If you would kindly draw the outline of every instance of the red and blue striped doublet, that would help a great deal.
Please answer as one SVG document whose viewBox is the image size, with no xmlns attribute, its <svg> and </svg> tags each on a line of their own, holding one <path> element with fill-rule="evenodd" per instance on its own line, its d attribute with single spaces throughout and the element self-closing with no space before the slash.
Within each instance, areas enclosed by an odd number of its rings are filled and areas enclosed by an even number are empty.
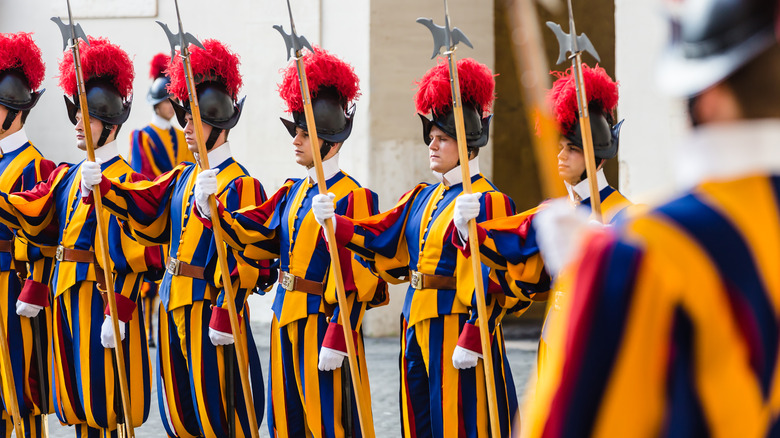
<svg viewBox="0 0 780 438">
<path fill-rule="evenodd" d="M 60 421 L 87 430 L 89 434 L 116 434 L 116 415 L 120 408 L 117 402 L 119 394 L 113 363 L 113 351 L 102 347 L 100 333 L 106 307 L 97 284 L 101 269 L 98 264 L 64 259 L 56 263 L 52 283 L 54 293 L 52 339 L 54 391 L 53 396 L 55 411 Z M 53 171 L 47 181 L 39 183 L 34 189 L 0 197 L 0 209 L 6 214 L 14 213 L 18 223 L 34 242 L 52 239 L 63 248 L 70 250 L 95 251 L 96 217 L 94 207 L 82 202 L 80 166 L 63 164 Z M 127 378 L 131 392 L 134 425 L 139 426 L 146 420 L 149 411 L 151 387 L 150 364 L 146 342 L 146 330 L 136 304 L 144 271 L 160 267 L 160 255 L 147 250 L 124 232 L 120 223 L 107 212 L 102 212 L 107 227 L 111 260 L 120 319 L 127 324 L 124 345 Z M 122 179 L 131 178 L 134 172 L 119 155 L 101 165 L 106 175 Z M 102 260 L 99 252 L 95 259 Z"/>
<path fill-rule="evenodd" d="M 22 231 L 16 232 L 4 225 L 0 225 L 0 240 L 8 242 L 9 251 L 0 251 L 0 320 L 5 329 L 11 354 L 11 366 L 14 378 L 13 384 L 26 437 L 40 437 L 42 432 L 41 425 L 41 414 L 50 413 L 51 406 L 48 400 L 40 401 L 39 381 L 43 380 L 47 394 L 51 393 L 51 381 L 49 371 L 49 341 L 51 330 L 51 312 L 48 306 L 48 287 L 52 266 L 52 259 L 43 257 L 40 249 L 30 244 Z M 18 140 L 22 145 L 12 151 L 3 153 L 0 159 L 0 191 L 9 192 L 32 189 L 38 181 L 46 178 L 54 167 L 53 163 L 44 159 L 40 152 L 28 141 L 23 132 Z M 17 316 L 15 306 L 23 288 L 18 273 L 24 276 L 28 270 L 25 261 L 30 262 L 28 278 L 24 290 L 42 300 L 35 302 L 45 307 L 35 319 Z M 10 416 L 10 408 L 1 391 L 0 394 L 3 409 L 0 424 L 0 437 L 10 436 L 13 426 Z M 42 365 L 45 375 L 39 375 L 37 352 L 39 348 L 42 354 Z M 32 324 L 37 324 L 38 338 L 34 337 Z M 2 368 L 1 373 L 5 382 L 9 381 Z M 15 141 L 11 137 L 5 141 Z"/>
<path fill-rule="evenodd" d="M 160 285 L 161 306 L 159 319 L 158 394 L 160 413 L 169 436 L 189 437 L 204 436 L 227 437 L 228 431 L 225 396 L 227 377 L 222 347 L 216 348 L 208 338 L 209 321 L 218 308 L 226 309 L 221 273 L 216 258 L 216 249 L 212 232 L 193 216 L 194 188 L 199 166 L 184 162 L 155 180 L 132 183 L 104 179 L 100 187 L 105 192 L 104 205 L 127 223 L 138 240 L 147 245 L 169 244 L 168 257 L 204 270 L 200 278 L 180 274 L 168 268 Z M 248 311 L 243 311 L 247 296 L 258 285 L 269 281 L 269 265 L 246 259 L 240 252 L 228 251 L 230 278 L 234 286 L 236 307 L 242 315 L 247 330 L 241 332 L 247 341 L 251 382 L 258 424 L 262 422 L 263 404 L 263 382 L 259 357 L 250 329 Z M 217 199 L 228 208 L 235 209 L 260 203 L 266 199 L 262 186 L 232 157 L 219 164 Z M 244 404 L 240 380 L 236 377 L 234 389 L 236 437 L 250 436 L 249 422 Z M 238 377 L 238 368 L 235 364 L 233 372 Z"/>
<path fill-rule="evenodd" d="M 572 293 L 564 306 L 562 323 L 556 326 L 550 348 L 560 348 L 539 383 L 537 395 L 529 416 L 532 436 L 774 436 L 780 429 L 780 388 L 777 380 L 780 288 L 780 177 L 755 175 L 737 179 L 706 182 L 674 200 L 630 220 L 612 232 L 597 233 L 590 240 L 581 257 L 581 262 L 573 267 L 574 281 Z"/>
<path fill-rule="evenodd" d="M 317 370 L 319 351 L 322 346 L 345 351 L 342 329 L 337 323 L 340 311 L 335 294 L 335 274 L 331 271 L 330 255 L 320 229 L 311 212 L 312 197 L 319 193 L 316 185 L 306 178 L 287 181 L 266 203 L 231 213 L 221 209 L 222 222 L 230 245 L 242 251 L 248 244 L 245 255 L 264 259 L 280 257 L 280 271 L 324 285 L 320 294 L 278 286 L 273 305 L 274 317 L 272 323 L 270 375 L 268 393 L 268 425 L 271 436 L 288 437 L 345 437 L 345 428 L 350 429 L 353 436 L 361 436 L 354 394 L 349 395 L 352 423 L 345 424 L 344 390 L 352 392 L 349 376 L 340 369 L 328 373 Z M 350 251 L 342 247 L 339 251 L 343 277 L 348 299 L 351 324 L 356 334 L 358 355 L 365 394 L 370 394 L 361 329 L 363 315 L 368 306 L 383 304 L 386 297 L 386 284 L 358 262 Z M 336 196 L 336 212 L 358 220 L 376 213 L 378 201 L 374 193 L 361 187 L 357 181 L 341 170 L 326 181 L 327 190 Z M 364 418 L 373 429 L 373 419 Z"/>
<path fill-rule="evenodd" d="M 482 362 L 475 368 L 458 371 L 452 364 L 451 357 L 465 324 L 476 316 L 470 314 L 474 287 L 464 295 L 455 289 L 415 289 L 411 284 L 406 293 L 401 320 L 401 388 L 402 434 L 406 437 L 488 436 L 487 403 Z M 361 257 L 387 281 L 395 283 L 406 281 L 411 271 L 451 278 L 463 270 L 458 250 L 451 242 L 454 200 L 462 191 L 462 184 L 448 185 L 441 183 L 433 185 L 420 184 L 401 198 L 397 205 L 388 211 L 363 220 L 351 220 L 338 216 L 337 239 Z M 496 367 L 496 382 L 498 387 L 503 437 L 509 434 L 511 419 L 517 409 L 517 400 L 508 363 L 503 352 L 503 339 L 497 339 L 493 344 L 494 363 L 505 365 Z M 479 173 L 472 177 L 473 191 L 486 192 L 480 200 L 482 207 L 478 221 L 514 214 L 514 204 Z"/>
</svg>

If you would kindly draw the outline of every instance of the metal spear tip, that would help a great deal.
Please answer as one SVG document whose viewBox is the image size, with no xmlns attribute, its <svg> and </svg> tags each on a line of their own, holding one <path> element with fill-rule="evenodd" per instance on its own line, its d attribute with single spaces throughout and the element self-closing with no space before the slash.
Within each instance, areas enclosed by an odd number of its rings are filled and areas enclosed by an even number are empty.
<svg viewBox="0 0 780 438">
<path fill-rule="evenodd" d="M 447 50 L 452 50 L 461 42 L 471 48 L 474 48 L 472 44 L 463 32 L 459 28 L 454 28 L 451 30 L 445 26 L 440 26 L 435 24 L 432 19 L 422 17 L 415 20 L 429 29 L 434 39 L 434 50 L 431 59 L 433 59 L 440 53 L 443 47 Z"/>
<path fill-rule="evenodd" d="M 572 35 L 563 31 L 560 25 L 549 20 L 546 24 L 554 33 L 559 43 L 559 56 L 556 62 L 558 65 L 568 59 L 568 53 L 575 55 L 579 53 L 586 52 L 590 53 L 597 61 L 601 60 L 595 48 L 587 36 L 583 33 L 576 37 L 576 42 Z"/>
<path fill-rule="evenodd" d="M 90 44 L 89 40 L 79 23 L 77 25 L 72 22 L 68 24 L 64 23 L 60 17 L 51 17 L 51 20 L 57 25 L 61 32 L 63 40 L 63 51 L 67 50 L 70 45 L 75 43 L 76 39 L 81 38 L 88 45 Z"/>
<path fill-rule="evenodd" d="M 289 60 L 293 55 L 297 56 L 304 47 L 308 49 L 313 53 L 315 52 L 307 39 L 302 35 L 296 35 L 293 30 L 289 34 L 285 32 L 282 25 L 274 25 L 273 28 L 277 30 L 283 38 L 286 46 L 287 60 Z"/>
<path fill-rule="evenodd" d="M 183 49 L 181 46 L 182 42 L 187 45 L 192 44 L 204 50 L 205 48 L 198 39 L 189 33 L 182 35 L 181 29 L 178 33 L 173 33 L 167 25 L 159 21 L 156 21 L 161 27 L 165 33 L 171 48 L 171 59 L 175 59 L 176 48 Z"/>
</svg>

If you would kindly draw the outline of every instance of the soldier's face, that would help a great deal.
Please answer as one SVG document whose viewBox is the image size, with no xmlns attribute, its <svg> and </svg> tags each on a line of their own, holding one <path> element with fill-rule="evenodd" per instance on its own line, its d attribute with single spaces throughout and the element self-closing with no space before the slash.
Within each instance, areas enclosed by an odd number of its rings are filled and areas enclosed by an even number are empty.
<svg viewBox="0 0 780 438">
<path fill-rule="evenodd" d="M 562 138 L 559 143 L 558 166 L 558 172 L 560 177 L 565 181 L 572 185 L 576 185 L 580 180 L 582 175 L 585 170 L 585 164 L 584 155 L 582 149 L 574 144 L 566 138 Z"/>
<path fill-rule="evenodd" d="M 430 169 L 436 172 L 445 173 L 453 169 L 457 166 L 459 160 L 457 143 L 455 139 L 449 136 L 440 129 L 434 126 L 430 132 L 429 157 Z"/>
<path fill-rule="evenodd" d="M 77 147 L 81 150 L 86 150 L 86 142 L 85 127 L 83 122 L 81 110 L 78 110 L 75 117 L 77 122 L 75 126 L 76 133 Z M 103 123 L 94 117 L 90 117 L 89 121 L 90 123 L 91 139 L 92 137 L 93 146 L 97 148 L 97 143 L 103 128 Z"/>
<path fill-rule="evenodd" d="M 311 140 L 307 132 L 300 128 L 296 128 L 296 136 L 293 138 L 294 156 L 296 163 L 307 168 L 310 168 L 314 166 L 311 146 Z M 318 138 L 319 142 L 319 146 L 318 151 L 324 142 L 323 140 Z"/>
<path fill-rule="evenodd" d="M 197 139 L 195 133 L 195 127 L 192 116 L 189 112 L 185 116 L 185 124 L 184 128 L 185 140 L 187 143 L 189 151 L 193 153 L 198 153 Z M 209 125 L 205 123 L 201 123 L 204 142 L 210 135 L 213 128 Z"/>
<path fill-rule="evenodd" d="M 173 107 L 169 100 L 167 99 L 155 105 L 155 112 L 161 117 L 167 120 L 171 120 L 175 115 Z"/>
</svg>

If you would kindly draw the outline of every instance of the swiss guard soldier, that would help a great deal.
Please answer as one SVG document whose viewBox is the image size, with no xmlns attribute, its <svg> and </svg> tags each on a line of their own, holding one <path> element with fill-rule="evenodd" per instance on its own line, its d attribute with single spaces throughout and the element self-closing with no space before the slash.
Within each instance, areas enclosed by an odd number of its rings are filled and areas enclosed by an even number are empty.
<svg viewBox="0 0 780 438">
<path fill-rule="evenodd" d="M 167 267 L 159 289 L 161 304 L 158 325 L 158 370 L 157 383 L 162 421 L 169 436 L 228 437 L 228 416 L 234 416 L 237 437 L 250 436 L 249 421 L 244 403 L 227 403 L 226 391 L 237 400 L 244 401 L 240 380 L 236 378 L 234 388 L 228 388 L 229 375 L 239 373 L 233 349 L 234 336 L 230 328 L 222 274 L 218 266 L 214 236 L 193 214 L 195 179 L 201 171 L 197 164 L 181 163 L 152 182 L 127 182 L 101 175 L 95 165 L 84 169 L 84 179 L 101 187 L 105 207 L 124 220 L 139 240 L 146 245 L 168 244 Z M 203 48 L 191 44 L 190 53 L 210 165 L 219 172 L 216 177 L 216 196 L 226 208 L 234 210 L 263 203 L 266 198 L 263 188 L 232 156 L 228 135 L 241 116 L 244 100 L 236 101 L 242 83 L 238 57 L 218 40 L 203 40 Z M 249 323 L 249 313 L 244 310 L 247 297 L 258 284 L 265 289 L 276 280 L 270 273 L 270 263 L 245 259 L 242 253 L 228 251 L 230 271 L 226 278 L 235 286 L 235 305 L 246 330 L 241 332 L 248 347 L 249 371 L 258 425 L 262 421 L 263 403 L 263 384 L 261 366 Z M 177 119 L 184 128 L 185 138 L 191 152 L 198 152 L 184 69 L 179 59 L 173 61 L 168 71 L 171 78 L 170 90 L 181 103 L 174 103 Z M 233 353 L 233 369 L 227 368 L 226 351 Z M 229 404 L 235 405 L 235 412 L 225 412 Z"/>
<path fill-rule="evenodd" d="M 557 78 L 547 96 L 561 137 L 558 158 L 558 171 L 568 191 L 568 201 L 545 202 L 540 206 L 507 218 L 502 218 L 478 224 L 478 231 L 482 262 L 487 266 L 498 271 L 496 275 L 507 279 L 511 295 L 535 301 L 546 300 L 551 281 L 550 275 L 556 275 L 560 269 L 559 252 L 570 253 L 586 230 L 590 208 L 590 187 L 585 167 L 574 74 L 571 68 L 564 72 L 553 73 Z M 597 177 L 603 220 L 610 225 L 624 217 L 632 204 L 620 193 L 607 183 L 603 169 L 604 163 L 618 154 L 620 128 L 623 122 L 615 123 L 613 114 L 618 101 L 618 87 L 603 68 L 583 66 L 583 76 L 587 93 L 597 171 Z M 475 210 L 480 194 L 460 196 L 456 201 L 454 220 L 458 233 L 453 235 L 455 245 L 468 252 L 468 221 L 476 216 Z M 539 348 L 539 371 L 544 368 L 547 330 L 559 306 L 564 282 L 556 283 L 554 299 L 549 308 Z M 550 239 L 556 254 L 540 254 L 537 239 Z M 577 221 L 570 221 L 571 206 L 584 210 Z"/>
<path fill-rule="evenodd" d="M 41 249 L 29 244 L 23 232 L 10 229 L 0 224 L 0 323 L 4 324 L 11 356 L 11 366 L 14 379 L 13 385 L 26 437 L 42 437 L 42 414 L 50 413 L 50 404 L 41 398 L 50 393 L 49 348 L 51 313 L 49 307 L 49 283 L 52 264 L 52 258 L 44 258 Z M 31 110 L 45 90 L 38 90 L 44 78 L 45 68 L 40 51 L 29 33 L 11 34 L 0 34 L 0 140 L 0 191 L 7 192 L 32 189 L 40 180 L 45 179 L 54 168 L 53 163 L 45 159 L 28 139 L 24 125 Z M 0 437 L 9 437 L 13 427 L 10 416 L 11 408 L 0 390 L 3 409 L 0 424 Z M 4 368 L 0 368 L 5 383 L 9 381 Z M 28 270 L 25 262 L 30 262 Z"/>
<path fill-rule="evenodd" d="M 268 394 L 268 423 L 270 435 L 282 437 L 315 436 L 337 437 L 360 436 L 360 424 L 349 374 L 338 370 L 347 354 L 343 331 L 338 319 L 340 311 L 336 298 L 335 275 L 331 268 L 330 254 L 311 210 L 312 199 L 319 192 L 296 67 L 294 63 L 285 68 L 279 92 L 294 120 L 280 119 L 291 136 L 295 162 L 306 169 L 305 177 L 290 179 L 264 204 L 231 213 L 220 204 L 221 221 L 228 243 L 240 251 L 253 244 L 252 257 L 271 259 L 280 257 L 280 282 L 275 295 L 271 333 L 271 355 Z M 304 55 L 313 108 L 327 188 L 334 196 L 338 213 L 360 220 L 377 212 L 377 196 L 339 168 L 339 155 L 342 145 L 351 133 L 355 107 L 352 103 L 359 94 L 359 81 L 352 67 L 319 47 Z M 361 326 L 366 307 L 385 304 L 386 284 L 358 262 L 350 251 L 342 246 L 339 250 L 343 276 L 350 308 L 345 310 L 350 315 L 365 393 L 369 393 Z M 214 172 L 204 171 L 198 177 L 197 206 L 203 218 L 211 217 L 206 198 L 215 191 Z M 364 418 L 369 428 L 373 429 L 373 420 Z"/>
<path fill-rule="evenodd" d="M 147 102 L 154 108 L 151 123 L 142 129 L 134 130 L 131 134 L 131 146 L 129 160 L 131 167 L 137 172 L 146 176 L 151 180 L 163 173 L 172 170 L 175 165 L 182 162 L 194 162 L 193 156 L 186 145 L 183 131 L 172 125 L 171 121 L 175 115 L 172 103 L 168 98 L 173 97 L 168 90 L 169 78 L 165 72 L 170 63 L 170 56 L 164 53 L 159 53 L 152 57 L 150 75 L 153 82 L 147 94 Z M 154 315 L 154 302 L 157 297 L 158 284 L 147 279 L 141 289 L 141 295 L 148 332 L 149 345 L 153 347 L 155 343 L 151 328 Z"/>
<path fill-rule="evenodd" d="M 152 57 L 150 75 L 153 82 L 147 94 L 147 102 L 154 108 L 151 123 L 144 128 L 132 131 L 131 138 L 130 163 L 135 171 L 153 179 L 161 174 L 171 170 L 178 164 L 182 162 L 194 162 L 193 154 L 189 150 L 186 144 L 183 131 L 172 125 L 171 121 L 175 115 L 173 106 L 169 98 L 173 97 L 168 88 L 171 79 L 165 74 L 170 62 L 170 55 L 159 53 Z"/>
<path fill-rule="evenodd" d="M 683 191 L 667 202 L 631 218 L 619 226 L 593 232 L 573 263 L 574 285 L 552 334 L 551 349 L 560 346 L 539 383 L 535 399 L 526 418 L 532 436 L 775 436 L 780 427 L 778 360 L 780 284 L 777 265 L 780 258 L 780 222 L 778 216 L 780 189 L 780 104 L 780 47 L 777 41 L 778 2 L 758 0 L 726 1 L 675 2 L 670 7 L 672 40 L 661 60 L 661 83 L 664 89 L 688 100 L 693 129 L 687 142 L 681 143 L 674 162 Z"/>
<path fill-rule="evenodd" d="M 95 242 L 97 217 L 94 207 L 82 202 L 82 193 L 89 193 L 80 176 L 83 163 L 75 165 L 62 164 L 53 171 L 48 179 L 30 190 L 0 197 L 1 220 L 8 225 L 22 228 L 34 243 L 51 240 L 58 244 L 52 284 L 54 290 L 52 341 L 54 391 L 52 391 L 56 414 L 62 423 L 75 426 L 76 437 L 117 436 L 117 414 L 121 415 L 121 405 L 113 360 L 115 342 L 107 307 L 103 295 L 106 281 Z M 133 72 L 133 65 L 125 51 L 103 38 L 89 37 L 90 44 L 81 44 L 81 58 L 90 117 L 90 127 L 82 125 L 73 60 L 67 53 L 60 63 L 60 87 L 64 90 L 68 117 L 75 126 L 77 147 L 86 150 L 84 130 L 91 128 L 98 165 L 107 174 L 122 180 L 137 176 L 119 153 L 115 137 L 130 113 Z M 147 250 L 122 230 L 121 224 L 107 212 L 100 212 L 107 227 L 120 329 L 126 354 L 126 372 L 133 409 L 133 426 L 140 426 L 148 416 L 151 393 L 150 363 L 143 318 L 137 306 L 138 294 L 146 270 L 161 268 L 160 254 Z"/>
<path fill-rule="evenodd" d="M 453 366 L 453 353 L 463 354 L 461 341 L 474 338 L 469 333 L 478 335 L 470 309 L 473 304 L 473 287 L 462 295 L 456 274 L 471 267 L 454 246 L 445 244 L 450 234 L 455 198 L 463 192 L 447 63 L 440 62 L 422 77 L 415 99 L 417 111 L 422 121 L 423 140 L 428 147 L 430 167 L 439 182 L 435 184 L 421 183 L 403 196 L 395 207 L 388 211 L 362 220 L 335 214 L 338 246 L 345 246 L 356 253 L 387 281 L 393 283 L 409 282 L 401 322 L 401 392 L 400 397 L 403 437 L 422 436 L 446 437 L 463 435 L 488 437 L 486 387 L 481 363 L 474 357 Z M 489 67 L 467 58 L 458 61 L 471 176 L 474 191 L 485 192 L 480 202 L 478 220 L 482 221 L 514 214 L 514 203 L 479 172 L 479 149 L 487 143 L 491 109 L 494 98 L 494 79 Z M 495 359 L 499 392 L 502 437 L 509 434 L 511 420 L 517 409 L 517 400 L 508 363 L 500 354 Z M 311 208 L 320 224 L 334 216 L 334 203 L 327 195 L 316 195 Z M 494 352 L 504 348 L 499 340 L 493 343 Z"/>
</svg>

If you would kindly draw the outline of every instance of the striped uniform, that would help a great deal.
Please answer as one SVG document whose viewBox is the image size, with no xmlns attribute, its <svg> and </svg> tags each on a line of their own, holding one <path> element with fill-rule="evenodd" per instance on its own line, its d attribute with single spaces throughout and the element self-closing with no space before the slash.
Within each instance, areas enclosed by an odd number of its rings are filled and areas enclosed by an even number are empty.
<svg viewBox="0 0 780 438">
<path fill-rule="evenodd" d="M 401 395 L 402 433 L 405 437 L 428 436 L 440 437 L 463 436 L 488 437 L 488 415 L 483 366 L 481 362 L 475 368 L 458 371 L 452 364 L 451 358 L 459 337 L 471 315 L 473 283 L 470 290 L 443 289 L 416 289 L 410 284 L 405 297 L 401 322 Z M 392 284 L 407 281 L 411 271 L 451 278 L 469 269 L 456 248 L 450 244 L 454 201 L 462 191 L 462 183 L 449 186 L 442 183 L 432 185 L 420 184 L 402 197 L 395 207 L 388 211 L 360 221 L 337 216 L 337 241 L 357 253 L 380 275 Z M 502 431 L 501 436 L 509 436 L 511 419 L 518 407 L 510 368 L 504 352 L 503 337 L 492 343 Z M 472 177 L 473 190 L 486 193 L 480 200 L 482 206 L 478 221 L 514 214 L 514 204 L 479 173 Z M 450 171 L 460 176 L 460 167 Z M 458 289 L 464 285 L 458 277 Z"/>
<path fill-rule="evenodd" d="M 16 396 L 26 437 L 41 437 L 41 414 L 50 413 L 51 407 L 48 399 L 44 404 L 40 398 L 40 383 L 42 378 L 46 393 L 50 395 L 51 382 L 48 370 L 50 356 L 48 340 L 51 332 L 51 312 L 48 306 L 49 298 L 48 285 L 52 267 L 52 259 L 43 257 L 41 249 L 30 244 L 22 231 L 15 232 L 4 225 L 0 225 L 0 240 L 6 242 L 11 251 L 0 251 L 0 284 L 5 286 L 0 288 L 0 315 L 8 340 Z M 0 191 L 9 192 L 32 189 L 38 181 L 46 178 L 55 166 L 52 162 L 44 159 L 40 152 L 28 141 L 23 130 L 5 138 L 0 144 L 5 152 L 0 159 Z M 16 300 L 21 295 L 28 296 L 27 301 L 45 307 L 34 320 L 18 316 L 15 310 Z M 10 410 L 2 392 L 0 392 L 3 410 L 0 425 L 0 437 L 9 437 L 13 428 L 10 416 Z M 46 375 L 39 375 L 38 348 L 41 353 L 41 366 Z M 27 281 L 23 287 L 18 275 L 24 276 L 28 270 Z M 33 335 L 33 324 L 37 324 L 38 338 Z M 0 374 L 7 380 L 2 367 Z M 25 261 L 30 262 L 29 269 L 25 265 Z"/>
<path fill-rule="evenodd" d="M 185 162 L 194 162 L 193 154 L 189 150 L 182 131 L 172 126 L 166 129 L 151 124 L 139 130 L 134 130 L 131 134 L 130 165 L 135 171 L 153 179 L 160 175 L 173 169 L 177 164 Z"/>
<path fill-rule="evenodd" d="M 144 175 L 152 180 L 161 174 L 172 170 L 176 164 L 184 162 L 194 162 L 193 154 L 189 150 L 182 131 L 167 123 L 168 128 L 161 127 L 155 124 L 156 119 L 165 120 L 156 115 L 154 122 L 139 130 L 135 130 L 131 133 L 130 164 L 135 171 Z M 154 310 L 153 304 L 156 298 L 159 283 L 147 279 L 142 286 L 141 293 L 147 327 L 151 329 Z M 149 330 L 150 342 L 154 340 Z M 162 250 L 167 254 L 167 249 Z"/>
<path fill-rule="evenodd" d="M 97 283 L 102 277 L 102 268 L 96 263 L 69 261 L 65 258 L 55 264 L 52 282 L 54 294 L 52 333 L 53 345 L 53 400 L 56 414 L 62 423 L 76 426 L 78 436 L 116 436 L 116 413 L 122 411 L 112 349 L 104 349 L 100 340 L 101 327 L 107 308 Z M 63 164 L 53 171 L 47 181 L 38 184 L 34 189 L 0 197 L 0 207 L 4 217 L 14 213 L 16 222 L 33 240 L 54 237 L 61 248 L 98 252 L 92 256 L 101 261 L 100 247 L 95 248 L 97 219 L 92 206 L 82 202 L 80 165 Z M 103 221 L 108 224 L 108 237 L 119 319 L 126 322 L 126 336 L 123 342 L 128 383 L 131 392 L 133 425 L 139 426 L 148 418 L 151 390 L 150 363 L 142 315 L 136 305 L 144 271 L 160 266 L 160 255 L 146 250 L 124 231 L 117 220 L 104 211 Z M 132 177 L 133 171 L 119 155 L 102 164 L 104 174 L 125 180 Z"/>
<path fill-rule="evenodd" d="M 732 175 L 708 180 L 668 203 L 639 215 L 612 232 L 595 233 L 584 250 L 579 264 L 575 264 L 573 293 L 563 306 L 561 324 L 555 326 L 551 348 L 561 348 L 552 358 L 548 373 L 540 380 L 535 403 L 530 408 L 530 436 L 777 436 L 780 426 L 780 382 L 777 378 L 780 317 L 780 181 L 776 144 L 780 129 L 776 127 L 763 143 L 770 166 L 752 158 L 756 127 L 733 138 L 744 142 L 744 148 L 729 141 L 725 147 L 740 157 L 723 163 Z M 716 137 L 707 142 L 699 167 L 723 152 Z M 734 166 L 744 166 L 752 161 L 752 169 L 734 178 Z M 764 167 L 774 168 L 775 175 L 761 174 Z"/>
<path fill-rule="evenodd" d="M 288 180 L 267 202 L 232 213 L 221 209 L 222 224 L 229 244 L 240 250 L 247 248 L 245 254 L 258 259 L 270 259 L 280 256 L 280 271 L 320 284 L 323 293 L 288 290 L 281 284 L 277 287 L 273 308 L 270 372 L 268 395 L 268 427 L 271 436 L 288 437 L 345 437 L 345 427 L 352 429 L 352 436 L 361 436 L 357 410 L 349 376 L 340 369 L 323 373 L 317 369 L 319 351 L 322 346 L 346 352 L 342 328 L 338 322 L 339 308 L 336 297 L 334 273 L 330 269 L 330 255 L 311 210 L 311 202 L 318 189 L 309 178 Z M 342 247 L 339 251 L 343 277 L 350 309 L 350 320 L 356 339 L 364 392 L 369 399 L 370 391 L 366 371 L 361 325 L 366 307 L 384 304 L 386 297 L 386 284 L 358 262 L 350 251 Z M 364 218 L 376 213 L 378 200 L 375 193 L 360 187 L 359 183 L 341 170 L 326 181 L 327 190 L 336 196 L 336 212 L 356 219 Z M 351 405 L 350 413 L 345 412 L 344 392 L 349 388 Z M 373 420 L 369 415 L 365 426 L 373 429 Z M 344 423 L 349 414 L 352 420 L 350 424 Z"/>
<path fill-rule="evenodd" d="M 223 347 L 215 348 L 208 336 L 209 324 L 219 317 L 220 331 L 230 332 L 221 272 L 218 265 L 213 233 L 193 216 L 194 188 L 199 166 L 184 162 L 152 182 L 125 183 L 104 178 L 100 186 L 104 196 L 104 206 L 126 222 L 140 242 L 147 245 L 169 244 L 169 260 L 175 259 L 200 271 L 199 275 L 188 275 L 169 266 L 160 285 L 161 304 L 158 328 L 159 337 L 157 386 L 160 412 L 166 431 L 170 436 L 187 437 L 228 437 L 225 393 L 227 377 Z M 247 296 L 256 286 L 269 280 L 269 265 L 244 259 L 243 254 L 227 251 L 236 307 L 242 315 L 247 330 L 242 333 L 248 346 L 249 369 L 258 425 L 262 422 L 263 402 L 263 386 L 261 365 L 249 324 L 249 313 L 243 311 Z M 218 165 L 218 198 L 228 208 L 235 209 L 260 203 L 266 199 L 262 186 L 248 175 L 247 171 L 231 157 Z M 234 372 L 235 421 L 237 437 L 250 436 L 249 425 L 237 364 L 234 358 Z M 226 144 L 220 147 L 229 152 Z"/>
</svg>

